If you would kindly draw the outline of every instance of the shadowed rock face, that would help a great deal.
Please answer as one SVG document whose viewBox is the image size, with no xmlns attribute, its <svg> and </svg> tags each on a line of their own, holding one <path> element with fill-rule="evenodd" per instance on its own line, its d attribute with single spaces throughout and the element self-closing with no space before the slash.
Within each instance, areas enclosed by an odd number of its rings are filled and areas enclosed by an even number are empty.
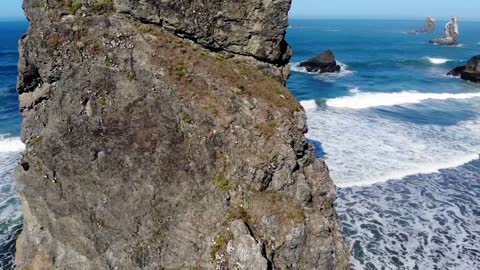
<svg viewBox="0 0 480 270">
<path fill-rule="evenodd" d="M 458 45 L 459 31 L 458 22 L 456 17 L 453 17 L 445 26 L 445 30 L 444 35 L 442 38 L 438 38 L 431 41 L 433 43 L 439 44 L 442 45 L 447 45 L 451 46 L 454 45 Z"/>
<path fill-rule="evenodd" d="M 474 82 L 480 82 L 480 55 L 471 58 L 465 66 L 460 66 L 455 68 L 449 72 L 448 71 L 447 75 L 452 76 L 456 76 L 460 77 L 464 80 Z"/>
<path fill-rule="evenodd" d="M 348 265 L 348 248 L 338 231 L 339 225 L 334 207 L 335 189 L 325 164 L 315 158 L 313 146 L 305 140 L 305 112 L 284 85 L 289 68 L 281 64 L 287 57 L 282 47 L 289 1 L 241 1 L 235 14 L 230 2 L 173 1 L 60 1 L 28 0 L 24 4 L 30 23 L 29 33 L 21 40 L 18 85 L 23 120 L 22 138 L 28 149 L 16 171 L 17 184 L 24 210 L 24 229 L 17 242 L 17 269 L 126 269 L 347 269 Z M 205 41 L 212 33 L 213 43 Z"/>
</svg>

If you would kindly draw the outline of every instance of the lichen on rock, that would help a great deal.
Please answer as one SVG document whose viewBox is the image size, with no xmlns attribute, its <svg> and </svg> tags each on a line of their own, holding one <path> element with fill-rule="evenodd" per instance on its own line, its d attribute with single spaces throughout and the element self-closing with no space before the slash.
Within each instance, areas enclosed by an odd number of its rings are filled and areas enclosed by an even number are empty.
<svg viewBox="0 0 480 270">
<path fill-rule="evenodd" d="M 305 112 L 284 85 L 288 74 L 289 49 L 284 40 L 289 1 L 224 1 L 160 1 L 106 0 L 57 1 L 31 0 L 24 3 L 30 26 L 29 33 L 21 40 L 18 89 L 24 122 L 21 135 L 28 147 L 17 171 L 17 186 L 25 213 L 24 228 L 17 245 L 17 268 L 23 269 L 233 269 L 239 265 L 266 264 L 268 269 L 347 269 L 348 249 L 338 230 L 338 221 L 333 205 L 335 189 L 325 164 L 315 158 L 313 146 L 305 140 Z M 227 261 L 215 260 L 223 255 Z"/>
</svg>

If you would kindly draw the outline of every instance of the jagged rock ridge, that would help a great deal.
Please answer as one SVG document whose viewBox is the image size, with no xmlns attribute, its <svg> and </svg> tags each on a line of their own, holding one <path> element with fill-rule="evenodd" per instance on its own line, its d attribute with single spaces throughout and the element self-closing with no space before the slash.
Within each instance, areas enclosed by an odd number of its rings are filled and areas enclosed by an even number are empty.
<svg viewBox="0 0 480 270">
<path fill-rule="evenodd" d="M 25 155 L 17 170 L 17 184 L 24 210 L 24 230 L 17 242 L 17 269 L 342 269 L 348 267 L 348 249 L 338 230 L 339 225 L 333 203 L 335 199 L 335 189 L 324 163 L 314 158 L 314 147 L 305 140 L 305 113 L 284 85 L 289 70 L 284 64 L 288 58 L 284 37 L 289 1 L 242 1 L 236 6 L 239 20 L 232 20 L 231 1 L 215 1 L 210 8 L 204 1 L 56 1 L 32 0 L 23 2 L 31 28 L 21 42 L 18 88 L 23 118 L 22 140 L 28 145 Z M 197 21 L 194 27 L 188 23 L 189 19 Z M 204 42 L 211 34 L 212 42 Z"/>
</svg>

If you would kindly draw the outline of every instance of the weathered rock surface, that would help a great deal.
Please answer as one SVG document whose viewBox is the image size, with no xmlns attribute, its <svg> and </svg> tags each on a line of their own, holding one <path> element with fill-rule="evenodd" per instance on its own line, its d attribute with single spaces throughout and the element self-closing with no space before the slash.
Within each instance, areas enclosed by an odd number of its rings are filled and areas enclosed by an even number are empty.
<svg viewBox="0 0 480 270">
<path fill-rule="evenodd" d="M 410 31 L 407 33 L 413 34 L 417 34 L 432 33 L 435 31 L 436 21 L 434 17 L 427 17 L 427 18 L 422 28 Z"/>
<path fill-rule="evenodd" d="M 341 69 L 340 65 L 338 65 L 336 61 L 333 53 L 331 50 L 327 50 L 312 58 L 306 61 L 301 63 L 300 66 L 305 68 L 309 72 L 328 73 L 339 72 Z"/>
<path fill-rule="evenodd" d="M 285 35 L 285 30 L 288 25 L 288 12 L 290 8 L 291 0 L 278 0 L 274 1 L 268 0 L 215 0 L 211 1 L 197 0 L 168 0 L 164 1 L 152 0 L 117 0 L 114 7 L 120 12 L 130 14 L 141 21 L 160 25 L 200 44 L 216 50 L 222 50 L 252 56 L 265 61 L 286 64 L 290 58 L 291 51 L 284 39 Z"/>
<path fill-rule="evenodd" d="M 335 189 L 325 164 L 315 158 L 313 146 L 303 137 L 306 130 L 305 112 L 284 85 L 289 70 L 283 63 L 288 59 L 283 36 L 289 1 L 240 1 L 234 10 L 232 1 L 76 1 L 28 0 L 24 5 L 30 24 L 29 33 L 21 40 L 18 88 L 24 122 L 21 136 L 28 148 L 17 172 L 17 184 L 24 210 L 24 229 L 17 242 L 17 268 L 24 270 L 49 269 L 310 269 L 348 269 L 348 247 L 339 233 L 339 225 L 333 203 L 335 199 Z M 212 35 L 212 43 L 203 41 Z"/>
<path fill-rule="evenodd" d="M 452 76 L 460 77 L 464 80 L 474 82 L 480 82 L 480 55 L 479 55 L 472 57 L 465 66 L 460 66 L 455 68 L 447 73 L 447 75 Z"/>
<path fill-rule="evenodd" d="M 444 34 L 442 38 L 438 38 L 431 41 L 432 43 L 451 46 L 458 45 L 459 31 L 458 22 L 456 17 L 452 17 L 452 19 L 446 24 Z"/>
</svg>

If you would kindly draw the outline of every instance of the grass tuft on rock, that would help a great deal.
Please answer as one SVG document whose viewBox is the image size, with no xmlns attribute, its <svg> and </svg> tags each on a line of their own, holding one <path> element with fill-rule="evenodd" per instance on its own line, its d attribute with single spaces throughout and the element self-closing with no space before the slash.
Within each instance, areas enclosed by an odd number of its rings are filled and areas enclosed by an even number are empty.
<svg viewBox="0 0 480 270">
<path fill-rule="evenodd" d="M 75 0 L 71 3 L 70 10 L 70 14 L 75 15 L 80 8 L 82 7 L 82 3 L 81 0 Z"/>
<path fill-rule="evenodd" d="M 234 186 L 229 179 L 222 175 L 217 175 L 213 180 L 212 178 L 212 182 L 216 184 L 216 187 L 220 190 L 227 192 L 233 190 L 234 188 Z"/>
</svg>

